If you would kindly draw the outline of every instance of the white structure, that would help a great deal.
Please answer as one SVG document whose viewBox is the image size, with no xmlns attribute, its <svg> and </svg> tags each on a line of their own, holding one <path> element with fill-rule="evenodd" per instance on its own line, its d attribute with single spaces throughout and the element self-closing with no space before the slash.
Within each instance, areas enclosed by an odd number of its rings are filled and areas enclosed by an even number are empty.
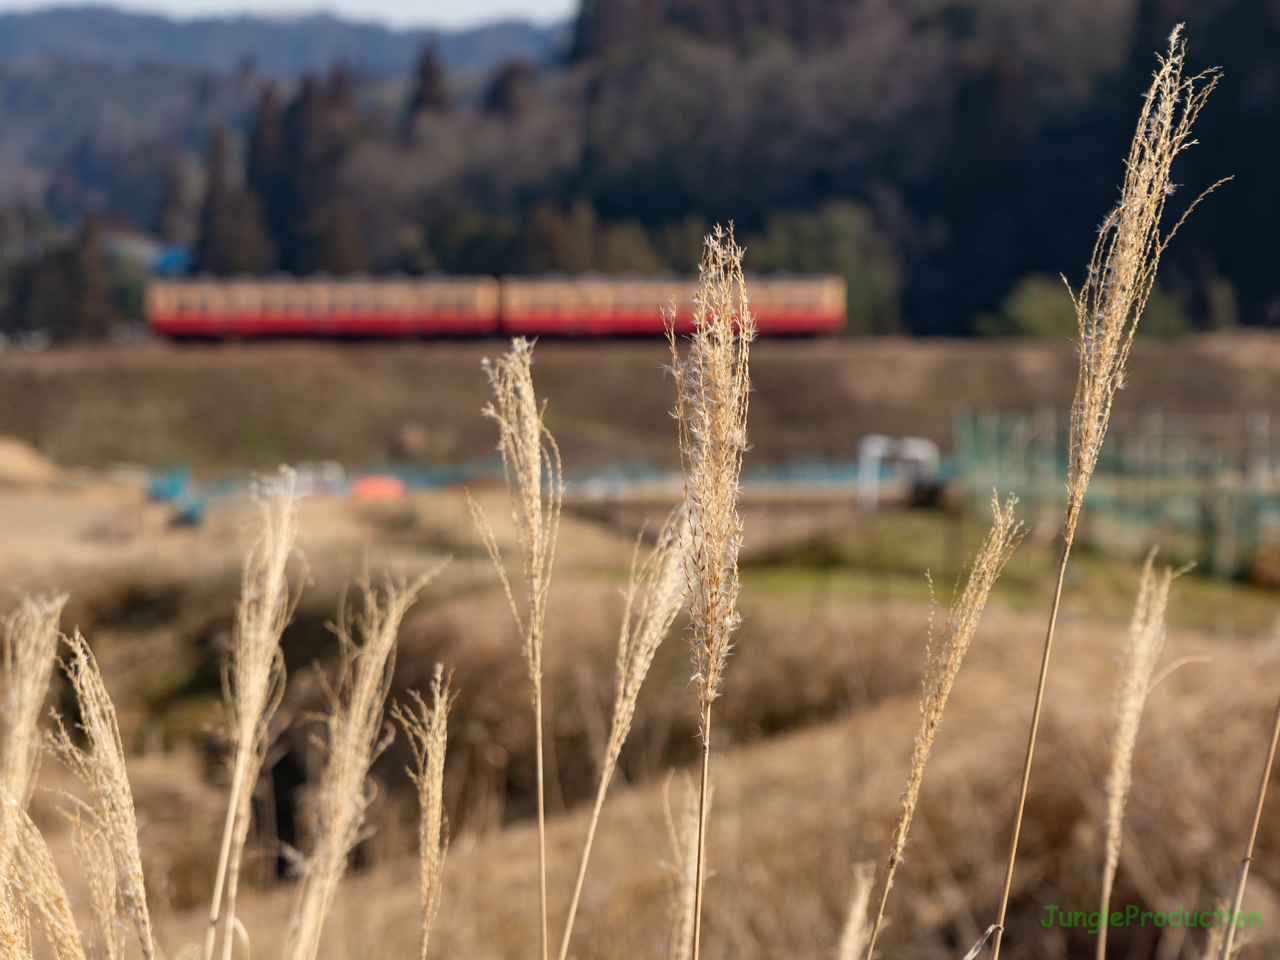
<svg viewBox="0 0 1280 960">
<path fill-rule="evenodd" d="M 886 462 L 894 465 L 899 479 L 908 479 L 914 486 L 934 481 L 939 473 L 940 453 L 937 444 L 927 438 L 913 437 L 895 438 L 878 434 L 867 434 L 858 443 L 857 503 L 861 509 L 872 511 L 877 510 L 882 470 Z"/>
</svg>

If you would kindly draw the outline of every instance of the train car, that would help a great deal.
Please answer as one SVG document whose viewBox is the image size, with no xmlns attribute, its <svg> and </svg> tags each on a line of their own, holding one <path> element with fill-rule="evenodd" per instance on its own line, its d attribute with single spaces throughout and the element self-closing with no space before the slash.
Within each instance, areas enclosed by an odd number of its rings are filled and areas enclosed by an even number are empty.
<svg viewBox="0 0 1280 960">
<path fill-rule="evenodd" d="M 559 278 L 480 277 L 436 279 L 198 279 L 149 282 L 145 300 L 146 319 L 154 333 L 179 338 L 243 338 L 291 336 L 404 338 L 408 337 L 514 335 L 576 337 L 659 336 L 665 333 L 664 310 L 674 310 L 676 332 L 689 333 L 694 326 L 693 299 L 698 288 L 696 279 L 587 277 Z M 747 284 L 750 310 L 761 335 L 807 335 L 837 333 L 845 324 L 845 283 L 839 276 L 815 277 L 751 277 Z"/>
<path fill-rule="evenodd" d="M 676 333 L 690 333 L 694 325 L 693 299 L 698 287 L 696 279 L 602 278 L 503 278 L 501 285 L 502 331 L 511 335 L 546 335 L 572 337 L 655 336 L 665 333 L 664 311 L 673 311 Z M 812 277 L 749 277 L 747 283 L 749 306 L 759 334 L 769 336 L 828 334 L 838 332 L 846 323 L 846 290 L 843 278 L 836 276 Z"/>
<path fill-rule="evenodd" d="M 148 283 L 144 305 L 148 324 L 155 333 L 178 338 L 242 338 L 286 336 L 403 338 L 410 337 L 493 335 L 499 328 L 499 284 L 490 276 L 423 280 L 395 279 L 199 279 Z"/>
<path fill-rule="evenodd" d="M 678 328 L 691 327 L 691 300 L 697 288 L 696 280 L 622 279 L 598 277 L 535 278 L 505 277 L 501 284 L 502 331 L 513 336 L 545 335 L 565 337 L 658 336 L 665 332 L 663 310 L 675 306 Z"/>
</svg>

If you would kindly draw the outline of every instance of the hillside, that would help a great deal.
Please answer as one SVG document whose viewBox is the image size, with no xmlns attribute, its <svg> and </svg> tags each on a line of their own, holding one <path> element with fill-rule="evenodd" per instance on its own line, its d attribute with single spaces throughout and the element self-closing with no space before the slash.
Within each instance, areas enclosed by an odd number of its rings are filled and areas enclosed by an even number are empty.
<svg viewBox="0 0 1280 960">
<path fill-rule="evenodd" d="M 541 63 L 567 42 L 567 24 L 539 27 L 525 22 L 507 21 L 461 31 L 397 30 L 371 23 L 356 23 L 325 15 L 290 18 L 240 17 L 225 19 L 204 18 L 185 21 L 94 6 L 58 8 L 0 15 L 0 64 L 8 65 L 46 59 L 95 63 L 124 69 L 146 63 L 231 73 L 248 61 L 265 73 L 289 78 L 308 70 L 323 70 L 337 60 L 380 77 L 398 75 L 408 70 L 423 46 L 434 42 L 444 63 L 453 71 L 486 73 L 513 56 Z"/>
<path fill-rule="evenodd" d="M 0 281 L 5 332 L 48 328 L 19 293 L 45 248 L 70 244 L 76 224 L 90 213 L 178 246 L 210 241 L 196 268 L 216 273 L 542 273 L 692 271 L 704 233 L 715 223 L 735 223 L 752 270 L 842 274 L 850 291 L 851 333 L 969 335 L 993 330 L 1030 334 L 1066 300 L 1057 277 L 1079 283 L 1099 222 L 1115 199 L 1143 91 L 1176 23 L 1184 21 L 1188 73 L 1221 67 L 1220 81 L 1195 128 L 1196 147 L 1177 160 L 1170 224 L 1205 187 L 1231 177 L 1188 218 L 1162 260 L 1156 301 L 1170 331 L 1276 324 L 1280 291 L 1270 259 L 1280 219 L 1268 144 L 1280 116 L 1280 13 L 1266 0 L 1187 5 L 1171 0 L 1028 0 L 1024 3 L 842 0 L 751 7 L 722 0 L 601 0 L 585 5 L 575 36 L 584 44 L 596 18 L 628 41 L 571 61 L 552 53 L 552 34 L 506 27 L 440 39 L 440 56 L 409 65 L 422 37 L 330 20 L 171 23 L 96 11 L 3 20 L 0 38 L 29 57 L 0 64 L 0 208 L 9 264 Z M 273 70 L 323 65 L 335 57 L 349 65 L 311 83 L 281 82 Z M 212 164 L 215 129 L 228 130 L 220 164 Z M 653 30 L 627 27 L 630 15 L 656 17 Z M 735 9 L 742 17 L 727 31 L 714 26 Z M 228 240 L 241 231 L 261 235 L 262 244 Z M 229 189 L 210 193 L 214 165 Z M 235 231 L 204 230 L 204 216 Z M 123 62 L 96 62 L 109 46 Z M 168 49 L 188 62 L 154 61 Z"/>
<path fill-rule="evenodd" d="M 283 461 L 336 459 L 350 468 L 393 459 L 438 465 L 492 456 L 493 432 L 478 413 L 488 397 L 480 360 L 504 349 L 496 341 L 338 344 L 313 342 L 57 349 L 41 355 L 0 353 L 0 432 L 27 440 L 62 464 L 99 467 L 122 460 L 158 466 L 181 461 L 216 472 L 272 467 Z M 956 409 L 1028 411 L 1048 404 L 1064 410 L 1074 390 L 1076 360 L 1072 344 L 1009 340 L 889 339 L 761 342 L 753 349 L 752 443 L 747 467 L 852 459 L 858 438 L 868 432 L 931 437 L 949 450 L 952 415 Z M 669 359 L 663 343 L 542 341 L 536 348 L 535 378 L 570 473 L 625 463 L 676 466 L 672 387 L 661 368 Z M 1256 408 L 1280 416 L 1280 339 L 1257 332 L 1140 340 L 1134 348 L 1133 378 L 1117 400 L 1117 411 L 1159 406 L 1168 412 L 1243 414 Z"/>
</svg>

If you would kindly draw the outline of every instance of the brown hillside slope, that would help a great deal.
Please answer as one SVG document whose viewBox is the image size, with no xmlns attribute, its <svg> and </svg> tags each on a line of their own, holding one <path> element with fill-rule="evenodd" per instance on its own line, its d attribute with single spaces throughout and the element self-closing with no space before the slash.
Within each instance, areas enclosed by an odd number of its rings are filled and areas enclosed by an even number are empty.
<svg viewBox="0 0 1280 960">
<path fill-rule="evenodd" d="M 436 465 L 492 455 L 492 429 L 476 413 L 487 399 L 479 359 L 502 352 L 501 340 L 479 342 L 346 344 L 297 342 L 55 350 L 42 355 L 0 353 L 0 433 L 24 439 L 61 463 L 97 466 L 121 460 L 160 465 L 186 459 L 202 470 L 237 470 L 299 460 L 336 459 L 351 467 L 395 459 Z M 1076 362 L 1072 343 L 882 339 L 761 342 L 754 350 L 749 467 L 813 459 L 851 459 L 858 437 L 867 432 L 928 436 L 949 448 L 951 415 L 956 408 L 1027 410 L 1046 403 L 1064 408 L 1073 392 Z M 624 460 L 676 467 L 673 384 L 662 370 L 669 357 L 663 343 L 542 341 L 536 351 L 534 376 L 570 472 Z M 1167 411 L 1228 413 L 1256 409 L 1280 411 L 1280 338 L 1264 331 L 1165 340 L 1140 340 L 1134 351 L 1132 383 L 1117 398 L 1118 411 L 1159 404 Z"/>
</svg>

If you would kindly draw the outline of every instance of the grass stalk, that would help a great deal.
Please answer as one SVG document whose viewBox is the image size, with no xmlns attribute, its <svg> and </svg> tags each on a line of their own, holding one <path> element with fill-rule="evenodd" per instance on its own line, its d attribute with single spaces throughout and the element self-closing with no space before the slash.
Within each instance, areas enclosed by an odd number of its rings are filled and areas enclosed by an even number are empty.
<svg viewBox="0 0 1280 960">
<path fill-rule="evenodd" d="M 1002 507 L 997 495 L 992 496 L 993 522 L 971 566 L 965 588 L 952 602 L 942 636 L 935 645 L 931 636 L 926 652 L 926 666 L 920 710 L 920 724 L 914 747 L 911 767 L 894 830 L 881 896 L 864 952 L 868 960 L 872 957 L 896 871 L 904 855 L 911 824 L 917 804 L 924 771 L 952 689 L 963 660 L 970 646 L 993 585 L 1024 535 L 1023 526 L 1014 519 L 1015 497 L 1009 495 Z M 855 887 L 855 901 L 861 892 Z M 857 911 L 850 911 L 851 922 Z"/>
<path fill-rule="evenodd" d="M 742 539 L 742 523 L 737 509 L 739 476 L 746 443 L 746 423 L 750 384 L 748 368 L 749 345 L 755 334 L 742 272 L 743 251 L 735 244 L 732 232 L 718 227 L 706 239 L 694 309 L 695 330 L 685 357 L 681 357 L 674 332 L 674 317 L 667 319 L 677 393 L 676 408 L 684 482 L 684 509 L 689 531 L 682 553 L 690 620 L 691 646 L 702 745 L 693 936 L 690 956 L 696 960 L 700 952 L 702 896 L 705 877 L 706 810 L 709 800 L 712 709 L 740 617 L 737 608 L 739 585 L 737 561 Z"/>
<path fill-rule="evenodd" d="M 1142 108 L 1128 159 L 1120 200 L 1101 224 L 1084 285 L 1072 294 L 1078 316 L 1080 361 L 1077 387 L 1071 412 L 1067 502 L 1061 553 L 1046 632 L 1005 875 L 992 943 L 992 960 L 999 958 L 1063 583 L 1082 505 L 1108 427 L 1114 394 L 1123 384 L 1124 370 L 1137 325 L 1153 287 L 1161 254 L 1183 221 L 1204 195 L 1196 198 L 1169 231 L 1160 230 L 1165 204 L 1174 189 L 1170 176 L 1173 159 L 1196 142 L 1190 138 L 1191 127 L 1219 78 L 1216 70 L 1186 78 L 1183 73 L 1185 50 L 1179 27 L 1172 32 L 1166 54 L 1161 56 Z"/>
<path fill-rule="evenodd" d="M 225 887 L 226 911 L 223 927 L 223 959 L 231 958 L 240 865 L 251 821 L 251 799 L 267 752 L 269 727 L 285 688 L 285 670 L 279 640 L 297 602 L 291 595 L 286 569 L 297 535 L 297 507 L 294 489 L 295 475 L 286 467 L 274 482 L 263 484 L 256 493 L 261 525 L 259 536 L 247 554 L 243 567 L 241 593 L 229 656 L 223 672 L 224 699 L 232 740 L 232 781 L 203 948 L 203 960 L 212 960 Z"/>
<path fill-rule="evenodd" d="M 675 862 L 671 869 L 672 876 L 672 926 L 670 931 L 668 955 L 669 960 L 687 960 L 692 946 L 696 897 L 698 821 L 700 804 L 698 795 L 694 792 L 692 782 L 686 773 L 684 777 L 684 799 L 678 820 L 672 812 L 670 798 L 671 774 L 664 785 L 663 800 L 664 817 Z M 710 801 L 708 797 L 706 807 L 709 811 Z"/>
<path fill-rule="evenodd" d="M 26 903 L 34 907 L 39 926 L 56 960 L 84 960 L 85 954 L 64 884 L 44 839 L 26 812 L 22 803 L 6 791 L 0 789 L 0 803 L 7 821 L 14 824 L 14 844 L 12 849 L 11 870 L 4 880 L 6 927 L 15 935 L 29 942 L 30 915 Z"/>
<path fill-rule="evenodd" d="M 15 960 L 34 960 L 33 946 L 30 925 L 30 918 L 25 902 L 9 880 L 0 879 L 0 956 L 11 957 Z"/>
<path fill-rule="evenodd" d="M 1110 901 L 1121 848 L 1123 816 L 1132 781 L 1132 762 L 1140 722 L 1146 699 L 1154 683 L 1155 667 L 1163 648 L 1165 636 L 1165 614 L 1171 581 L 1176 575 L 1169 567 L 1158 578 L 1153 567 L 1156 550 L 1152 549 L 1146 558 L 1130 627 L 1128 643 L 1117 698 L 1117 725 L 1107 786 L 1107 807 L 1105 849 L 1100 899 L 1100 923 L 1096 951 L 1097 960 L 1105 959 Z"/>
<path fill-rule="evenodd" d="M 61 636 L 59 621 L 68 596 L 63 594 L 50 597 L 23 597 L 18 609 L 5 623 L 3 646 L 3 700 L 0 705 L 4 734 L 0 757 L 0 786 L 25 809 L 34 788 L 42 747 L 37 725 L 57 658 L 57 649 Z"/>
<path fill-rule="evenodd" d="M 1227 933 L 1231 928 L 1231 924 L 1225 925 L 1214 924 L 1210 929 L 1203 951 L 1201 955 L 1202 960 L 1223 960 L 1230 957 L 1230 948 L 1223 952 Z M 1218 909 L 1226 909 L 1224 905 Z"/>
<path fill-rule="evenodd" d="M 52 749 L 88 790 L 90 800 L 79 805 L 79 811 L 106 840 L 111 854 L 110 862 L 124 915 L 140 943 L 144 960 L 155 960 L 156 952 L 141 863 L 136 817 L 115 710 L 106 690 L 96 660 L 83 637 L 77 632 L 67 640 L 72 652 L 63 665 L 72 685 L 79 707 L 88 749 L 81 749 L 74 742 L 59 718 L 52 736 Z"/>
<path fill-rule="evenodd" d="M 683 604 L 685 583 L 680 544 L 683 519 L 675 516 L 668 524 L 651 554 L 638 570 L 634 562 L 627 590 L 617 655 L 614 711 L 598 786 L 560 947 L 559 960 L 566 960 L 569 944 L 602 807 L 623 746 L 630 731 L 640 690 L 656 652 Z"/>
<path fill-rule="evenodd" d="M 72 840 L 77 859 L 88 884 L 89 892 L 89 905 L 93 914 L 92 937 L 93 955 L 100 960 L 117 960 L 124 955 L 124 932 L 117 921 L 116 910 L 118 891 L 114 870 L 112 869 L 110 844 L 98 826 L 76 811 L 71 816 Z"/>
<path fill-rule="evenodd" d="M 58 623 L 67 598 L 66 594 L 52 597 L 23 597 L 18 608 L 5 622 L 0 680 L 3 684 L 3 698 L 0 702 L 0 723 L 4 732 L 0 747 L 0 789 L 16 801 L 16 807 L 6 803 L 0 811 L 0 877 L 7 877 L 14 846 L 21 832 L 20 823 L 10 815 L 12 809 L 25 810 L 33 792 L 43 750 L 38 728 L 39 715 L 47 695 L 61 637 Z"/>
<path fill-rule="evenodd" d="M 859 960 L 867 950 L 869 935 L 867 924 L 868 909 L 874 881 L 874 862 L 866 861 L 855 865 L 853 891 L 848 912 L 837 952 L 837 960 Z"/>
<path fill-rule="evenodd" d="M 1260 822 L 1266 791 L 1280 738 L 1280 702 L 1278 702 L 1272 725 L 1272 730 L 1254 808 L 1249 835 L 1233 893 L 1226 931 L 1221 944 L 1220 960 L 1229 960 L 1232 953 L 1235 926 L 1234 919 L 1240 912 Z M 1206 952 L 1206 957 L 1212 957 L 1212 952 Z"/>
<path fill-rule="evenodd" d="M 448 844 L 448 827 L 443 808 L 443 778 L 447 739 L 447 715 L 452 701 L 449 676 L 444 674 L 442 665 L 437 664 L 431 685 L 432 706 L 428 707 L 416 691 L 411 691 L 417 710 L 413 713 L 403 710 L 399 704 L 393 705 L 393 715 L 406 731 L 415 762 L 408 772 L 417 790 L 419 805 L 419 848 L 421 912 L 419 959 L 426 960 L 431 928 L 439 907 L 443 870 Z"/>
<path fill-rule="evenodd" d="M 367 776 L 371 763 L 389 744 L 394 733 L 383 729 L 383 709 L 394 669 L 396 641 L 401 621 L 423 587 L 438 573 L 438 569 L 409 584 L 387 582 L 381 593 L 366 582 L 362 585 L 363 607 L 355 621 L 343 610 L 336 626 L 342 652 L 338 678 L 329 688 L 331 708 L 325 720 L 327 728 L 327 760 L 316 795 L 316 826 L 312 850 L 304 862 L 282 956 L 287 960 L 315 960 L 327 916 L 351 851 L 362 836 L 368 806 L 374 795 Z"/>
<path fill-rule="evenodd" d="M 546 406 L 538 404 L 531 377 L 532 343 L 524 338 L 513 338 L 511 350 L 497 360 L 482 363 L 495 397 L 482 412 L 498 424 L 505 479 L 509 490 L 526 586 L 525 613 L 521 613 L 505 571 L 495 535 L 478 505 L 468 497 L 473 516 L 499 576 L 522 639 L 522 648 L 530 679 L 535 723 L 535 746 L 539 865 L 540 947 L 542 960 L 549 960 L 546 876 L 545 776 L 544 764 L 542 667 L 545 620 L 563 493 L 562 467 L 557 445 L 542 421 Z"/>
</svg>

